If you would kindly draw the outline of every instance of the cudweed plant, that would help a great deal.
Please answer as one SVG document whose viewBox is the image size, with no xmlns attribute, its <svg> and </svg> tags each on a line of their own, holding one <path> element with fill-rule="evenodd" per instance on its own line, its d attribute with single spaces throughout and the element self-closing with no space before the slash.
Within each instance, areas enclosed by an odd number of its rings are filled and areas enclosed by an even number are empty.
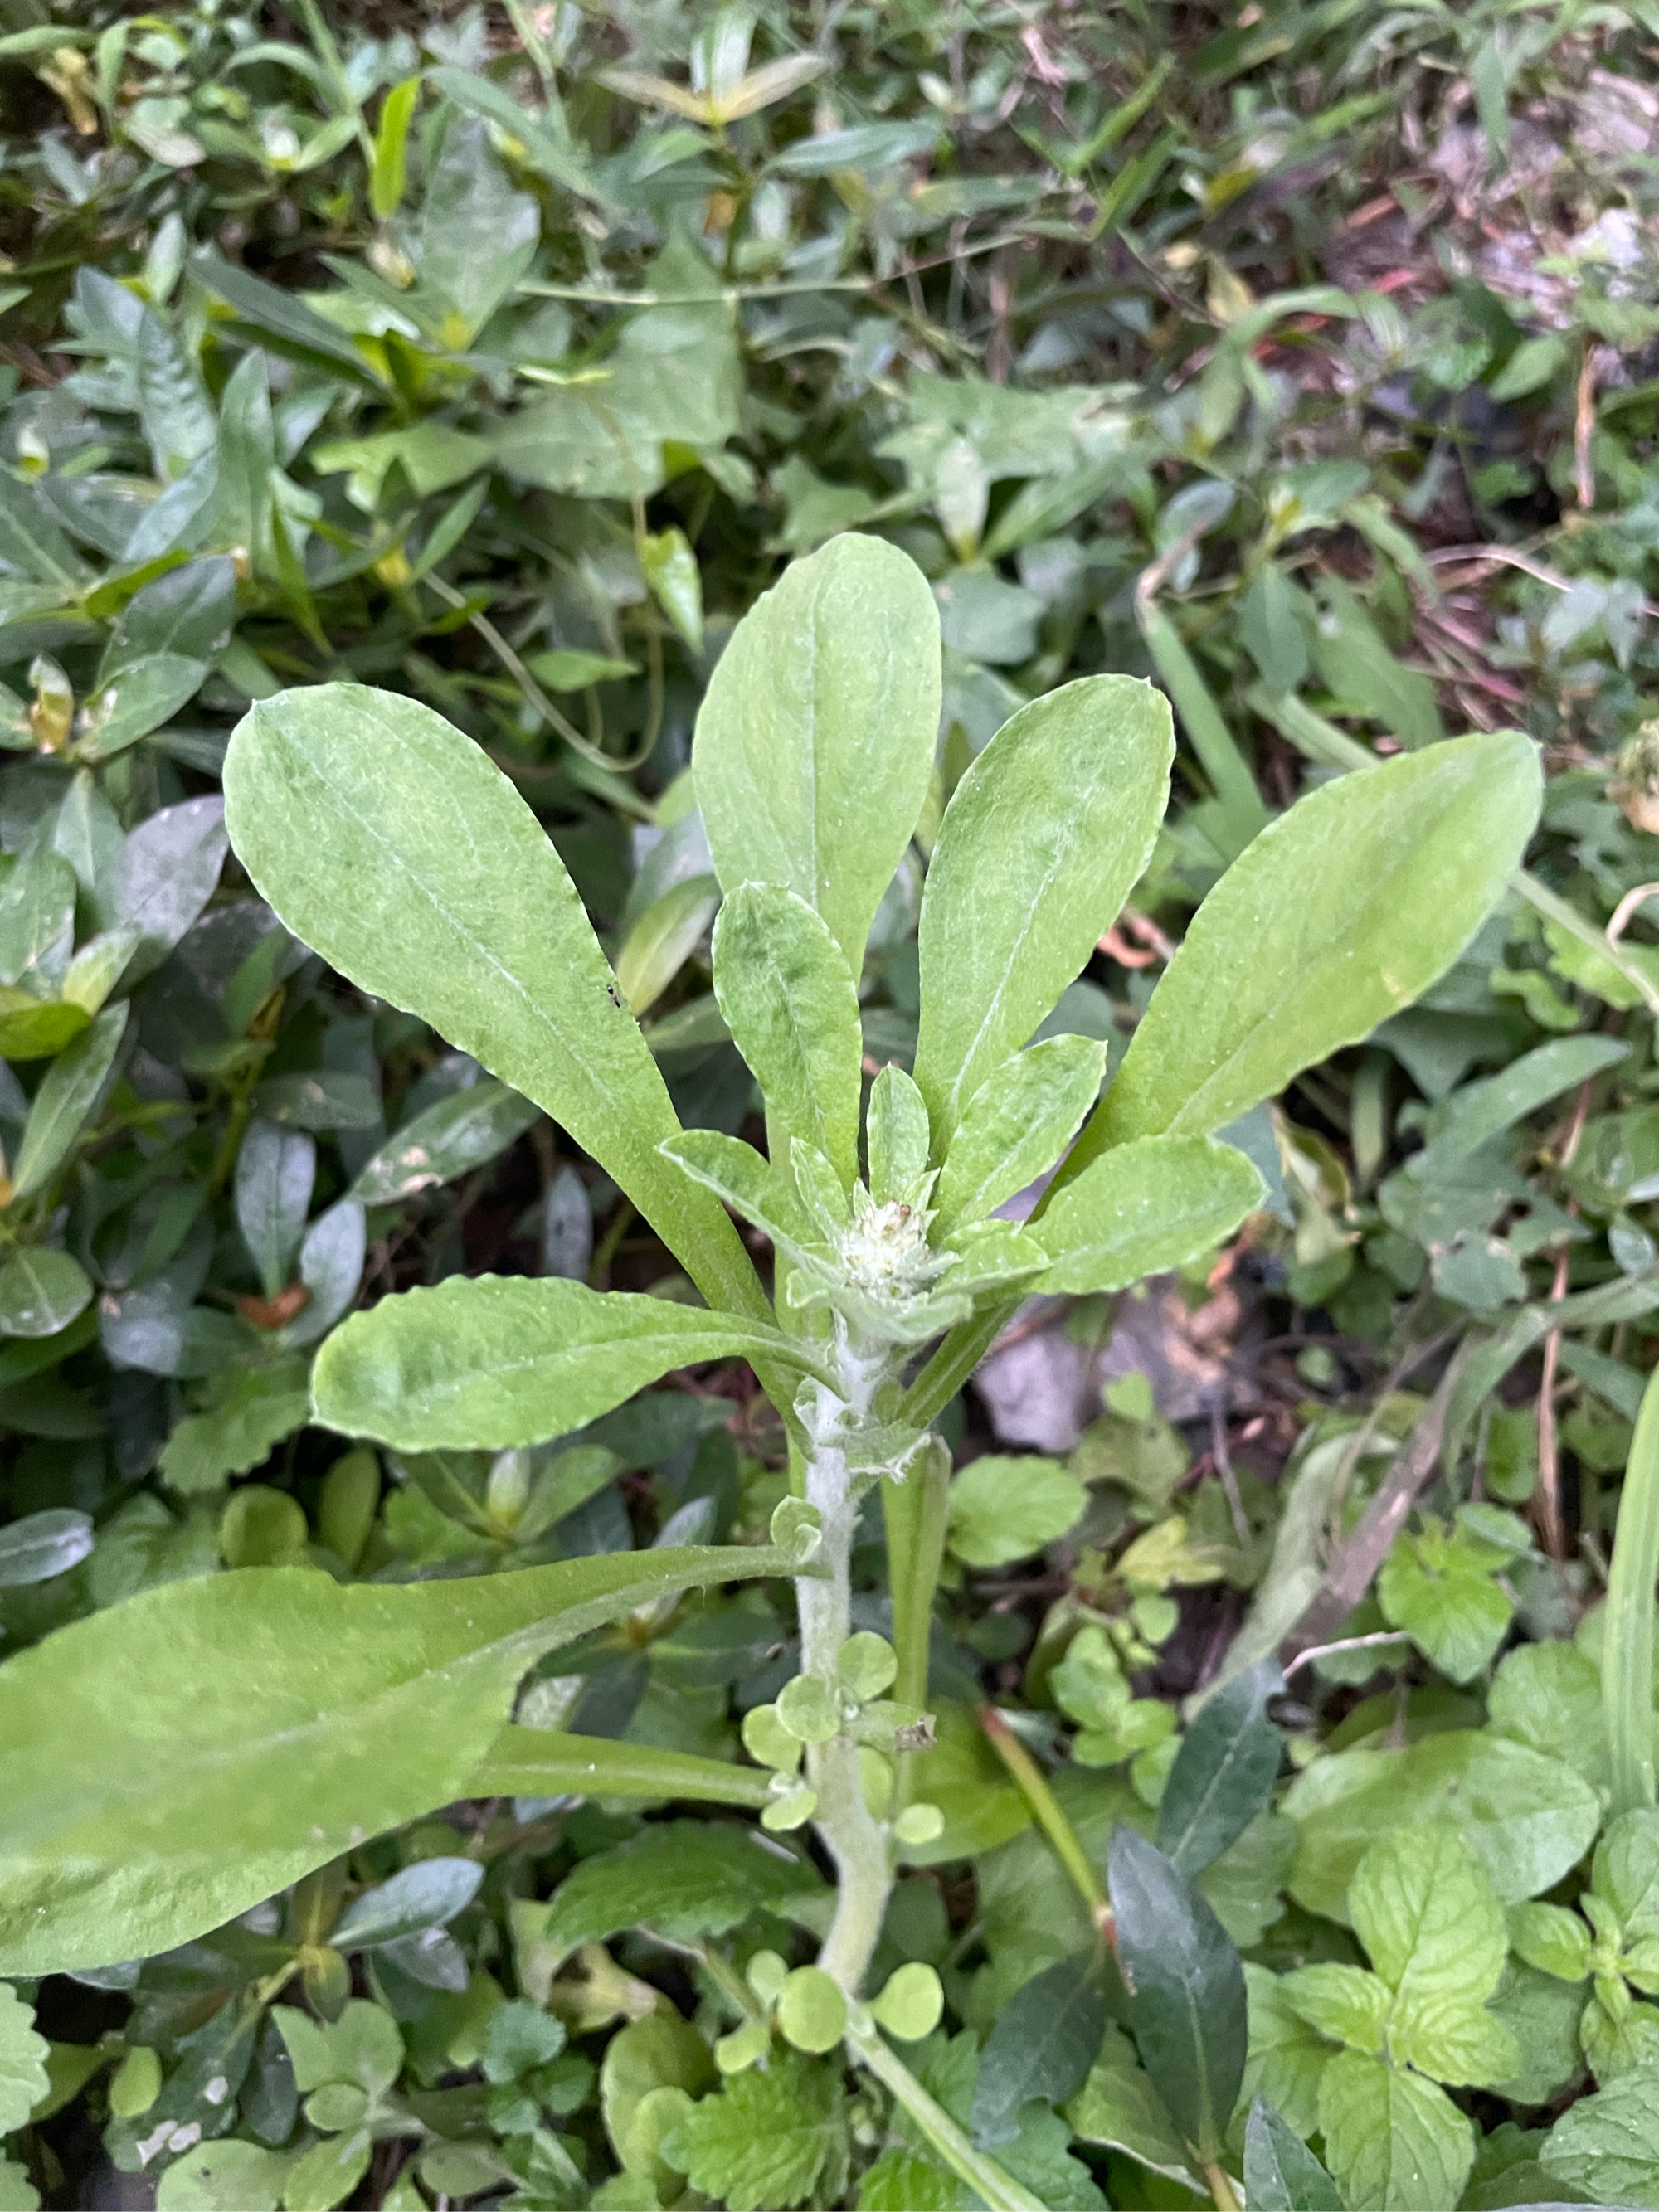
<svg viewBox="0 0 1659 2212">
<path fill-rule="evenodd" d="M 695 738 L 696 788 L 724 896 L 712 947 L 718 1007 L 764 1099 L 767 1150 L 678 1124 L 661 1077 L 559 859 L 528 808 L 483 755 L 428 707 L 363 688 L 325 685 L 261 702 L 237 730 L 224 770 L 228 831 L 242 865 L 290 930 L 366 990 L 420 1017 L 550 1115 L 616 1179 L 679 1261 L 705 1305 L 538 1279 L 458 1279 L 387 1297 L 331 1334 L 313 1370 L 315 1419 L 398 1450 L 516 1449 L 578 1431 L 669 1370 L 738 1355 L 750 1360 L 787 1430 L 790 1488 L 765 1546 L 611 1554 L 458 1581 L 344 1586 L 304 1567 L 260 1567 L 154 1589 L 62 1631 L 0 1670 L 0 1795 L 11 1810 L 0 1875 L 0 1972 L 96 1967 L 182 1942 L 250 1906 L 374 1833 L 501 1784 L 750 1803 L 772 1831 L 812 1826 L 838 1875 L 836 1912 L 815 1966 L 751 1961 L 752 2016 L 720 2050 L 727 2071 L 762 2057 L 773 2029 L 807 2052 L 848 2045 L 900 2099 L 945 2160 L 993 2205 L 1033 2203 L 915 2082 L 886 2040 L 927 2034 L 940 2012 L 937 1977 L 912 1965 L 874 1990 L 866 1982 L 897 1863 L 941 1828 L 914 1774 L 928 1740 L 927 1631 L 944 1547 L 949 1455 L 932 1425 L 1019 1300 L 1032 1292 L 1109 1292 L 1212 1249 L 1258 1204 L 1261 1178 L 1224 1130 L 1305 1066 L 1364 1036 L 1445 970 L 1517 866 L 1540 804 L 1534 749 L 1514 732 L 1448 742 L 1317 789 L 1254 840 L 1203 903 L 1102 1101 L 1104 1047 L 1071 1035 L 1029 1042 L 1134 888 L 1160 831 L 1173 750 L 1170 707 L 1149 684 L 1116 674 L 1085 678 L 1022 708 L 981 752 L 943 808 L 920 915 L 921 1025 L 915 1066 L 864 1079 L 858 984 L 872 921 L 934 789 L 941 666 L 933 598 L 917 568 L 883 542 L 848 536 L 793 568 L 738 628 L 711 680 Z M 793 1578 L 801 1671 L 744 1726 L 753 1768 L 504 1725 L 526 1667 L 601 1623 L 686 1590 L 764 1575 Z M 891 1635 L 852 1632 L 848 1564 L 860 1510 L 876 1491 L 886 1521 Z M 769 1297 L 732 1217 L 767 1237 L 775 1257 Z M 1001 1210 L 1060 1164 L 1027 1221 Z"/>
</svg>

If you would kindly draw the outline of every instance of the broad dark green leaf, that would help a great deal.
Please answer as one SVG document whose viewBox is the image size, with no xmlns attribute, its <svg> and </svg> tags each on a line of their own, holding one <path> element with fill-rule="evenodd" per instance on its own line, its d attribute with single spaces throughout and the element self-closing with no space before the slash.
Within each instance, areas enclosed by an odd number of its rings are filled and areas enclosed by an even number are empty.
<svg viewBox="0 0 1659 2212">
<path fill-rule="evenodd" d="M 1312 791 L 1256 837 L 1203 902 L 1144 1014 L 1121 1067 L 1063 1172 L 1073 1177 L 1109 1146 L 1157 1132 L 1203 1134 L 1229 1124 L 1307 1066 L 1359 1039 L 1410 1002 L 1452 963 L 1519 866 L 1539 811 L 1541 777 L 1535 744 L 1516 732 L 1501 732 L 1452 740 Z"/>
<path fill-rule="evenodd" d="M 140 658 L 123 666 L 86 704 L 76 733 L 77 757 L 101 761 L 112 757 L 165 723 L 195 696 L 208 674 L 207 662 L 165 652 Z"/>
<path fill-rule="evenodd" d="M 1101 933 L 1111 925 L 1146 864 L 1165 805 L 1173 745 L 1171 712 L 1163 695 L 1139 679 L 1109 675 L 1073 682 L 1021 708 L 999 732 L 963 777 L 946 810 L 928 872 L 920 925 L 921 1010 L 915 1075 L 933 1119 L 936 1157 L 942 1156 L 964 1110 L 987 1078 L 1027 1041 L 1082 969 Z"/>
<path fill-rule="evenodd" d="M 1252 2103 L 1247 2124 L 1244 2154 L 1245 2195 L 1251 2212 L 1346 2212 L 1341 2198 L 1325 2168 L 1265 2098 L 1258 2094 Z"/>
<path fill-rule="evenodd" d="M 329 1941 L 338 1949 L 357 1948 L 389 1942 L 448 1923 L 475 1897 L 485 1869 L 479 1860 L 448 1856 L 421 1859 L 354 1899 L 329 1932 Z"/>
<path fill-rule="evenodd" d="M 1081 1036 L 1062 1035 L 1038 1042 L 1006 1061 L 982 1085 L 951 1138 L 933 1200 L 944 1224 L 981 1219 L 1035 1180 L 1057 1160 L 1095 1103 L 1106 1063 L 1106 1046 Z"/>
<path fill-rule="evenodd" d="M 927 584 L 908 556 L 878 539 L 847 534 L 794 566 L 744 617 L 716 666 L 698 718 L 694 752 L 697 795 L 717 872 L 727 892 L 747 882 L 775 884 L 793 891 L 822 917 L 856 976 L 872 916 L 916 826 L 932 775 L 941 693 L 937 615 Z"/>
<path fill-rule="evenodd" d="M 441 1100 L 404 1124 L 375 1152 L 359 1172 L 351 1194 L 366 1206 L 396 1203 L 422 1189 L 442 1184 L 489 1162 L 514 1144 L 537 1119 L 538 1108 L 504 1085 L 487 1078 Z"/>
<path fill-rule="evenodd" d="M 77 1565 L 92 1551 L 95 1534 L 89 1515 L 70 1508 L 48 1508 L 0 1527 L 0 1587 L 13 1587 L 46 1581 Z"/>
<path fill-rule="evenodd" d="M 64 1049 L 43 1079 L 33 1102 L 15 1167 L 14 1188 L 19 1197 L 43 1188 L 58 1168 L 95 1108 L 125 1036 L 129 1009 L 125 1001 L 106 1009 Z"/>
<path fill-rule="evenodd" d="M 1108 1877 L 1119 1962 L 1129 1995 L 1124 2014 L 1148 2073 L 1186 2142 L 1204 2160 L 1218 2159 L 1243 2078 L 1248 2038 L 1245 1983 L 1238 1954 L 1210 1906 L 1164 1853 L 1132 1829 L 1121 1826 L 1113 1832 Z"/>
<path fill-rule="evenodd" d="M 689 1182 L 657 1150 L 679 1127 L 659 1071 L 619 994 L 568 875 L 530 809 L 482 751 L 431 709 L 408 699 L 354 686 L 327 685 L 282 694 L 257 706 L 234 732 L 224 769 L 228 816 L 239 857 L 291 929 L 367 990 L 420 1016 L 550 1115 L 622 1184 L 712 1301 L 759 1316 L 765 1301 L 735 1231 L 714 1197 Z"/>
<path fill-rule="evenodd" d="M 789 1850 L 745 1826 L 723 1822 L 682 1820 L 650 1826 L 628 1842 L 583 1861 L 559 1884 L 543 1931 L 544 1940 L 565 1950 L 641 1924 L 676 1942 L 725 1933 L 762 1909 L 787 1916 L 792 1905 L 823 1897 L 823 1882 L 805 1854 Z"/>
<path fill-rule="evenodd" d="M 1097 1958 L 1078 1954 L 1061 1960 L 1023 1984 L 1000 2012 L 981 2055 L 972 2100 L 971 2127 L 976 2142 L 988 2148 L 1012 2141 L 1018 2135 L 1023 2108 L 1034 2099 L 1053 2106 L 1073 2096 L 1083 2085 L 1100 2049 L 1108 2020 L 1103 1971 Z"/>
<path fill-rule="evenodd" d="M 316 1172 L 316 1146 L 312 1138 L 300 1132 L 284 1130 L 262 1119 L 255 1119 L 247 1127 L 237 1158 L 234 1189 L 236 1218 L 245 1246 L 258 1271 L 264 1297 L 272 1299 L 288 1285 L 304 1233 Z"/>
<path fill-rule="evenodd" d="M 1266 1659 L 1235 1678 L 1206 1703 L 1184 1735 L 1159 1804 L 1155 1840 L 1180 1872 L 1194 1876 L 1219 1856 L 1270 1803 L 1283 1750 L 1280 1732 L 1266 1714 L 1267 1702 L 1282 1690 L 1284 1681 L 1276 1661 Z"/>
<path fill-rule="evenodd" d="M 791 1570 L 787 1555 L 762 1547 L 612 1554 L 464 1581 L 343 1586 L 312 1569 L 248 1569 L 160 1587 L 62 1630 L 0 1668 L 0 1798 L 9 1809 L 0 1854 L 0 1972 L 31 1975 L 166 1950 L 237 1914 L 362 1839 L 460 1796 L 505 1722 L 516 1681 L 539 1655 L 675 1590 Z"/>
<path fill-rule="evenodd" d="M 312 308 L 292 291 L 269 283 L 250 272 L 210 252 L 199 258 L 195 269 L 201 281 L 245 322 L 271 343 L 274 350 L 337 372 L 343 369 L 356 380 L 372 386 L 375 380 L 366 358 L 347 333 Z"/>
<path fill-rule="evenodd" d="M 1265 1186 L 1256 1167 L 1235 1147 L 1205 1138 L 1163 1136 L 1133 1141 L 1105 1152 L 1074 1180 L 1059 1179 L 1030 1229 L 1054 1260 L 1036 1286 L 1042 1291 L 1078 1294 L 1121 1288 L 1147 1275 L 1176 1267 L 1222 1242 L 1261 1200 Z"/>
<path fill-rule="evenodd" d="M 91 1302 L 94 1286 L 79 1262 L 66 1252 L 42 1245 L 18 1247 L 0 1267 L 0 1336 L 27 1339 L 50 1339 L 69 1325 Z"/>
<path fill-rule="evenodd" d="M 803 1354 L 783 1334 L 742 1319 L 634 1293 L 599 1294 L 572 1280 L 462 1277 L 388 1298 L 349 1321 L 330 1338 L 318 1358 L 313 1383 L 318 1419 L 328 1426 L 408 1449 L 509 1449 L 562 1435 L 603 1414 L 665 1372 L 702 1361 L 748 1356 L 779 1358 L 799 1367 Z"/>
<path fill-rule="evenodd" d="M 113 874 L 111 922 L 137 928 L 140 941 L 126 970 L 133 981 L 156 968 L 199 917 L 217 883 L 228 848 L 222 800 L 216 795 L 186 800 L 152 815 L 128 836 Z"/>
<path fill-rule="evenodd" d="M 844 957 L 824 921 L 799 896 L 775 884 L 739 884 L 722 906 L 714 934 L 714 981 L 717 1000 L 733 1041 L 758 1082 L 766 1101 L 769 1149 L 775 1160 L 787 1161 L 789 1139 L 799 1137 L 828 1158 L 848 1188 L 856 1176 L 862 1048 L 856 986 Z"/>
</svg>

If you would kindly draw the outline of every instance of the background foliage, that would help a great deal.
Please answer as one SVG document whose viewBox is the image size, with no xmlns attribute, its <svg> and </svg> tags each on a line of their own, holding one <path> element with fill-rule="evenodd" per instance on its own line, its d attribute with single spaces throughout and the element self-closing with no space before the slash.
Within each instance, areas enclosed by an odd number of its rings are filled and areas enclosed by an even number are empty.
<svg viewBox="0 0 1659 2212">
<path fill-rule="evenodd" d="M 958 1451 L 928 1788 L 951 1820 L 897 1893 L 881 1961 L 939 1966 L 951 2013 L 915 2061 L 932 2093 L 1046 2203 L 1224 2202 L 1184 2146 L 1206 2138 L 1259 2203 L 1314 2203 L 1296 2155 L 1311 2137 L 1349 2207 L 1659 2200 L 1653 1813 L 1611 1823 L 1598 1607 L 1659 1291 L 1651 878 L 1659 876 L 1657 14 L 1647 4 L 863 7 L 60 10 L 0 6 L 0 1131 L 7 1166 L 0 1273 L 0 1625 L 9 1650 L 160 1581 L 304 1559 L 341 1577 L 442 1577 L 764 1528 L 782 1489 L 781 1441 L 735 1365 L 533 1454 L 384 1461 L 306 1424 L 314 1348 L 356 1303 L 459 1272 L 546 1273 L 676 1295 L 672 1265 L 606 1182 L 518 1096 L 329 974 L 227 864 L 216 771 L 247 702 L 310 681 L 373 682 L 438 706 L 521 784 L 577 881 L 688 1123 L 736 1131 L 753 1102 L 708 987 L 715 886 L 685 769 L 695 709 L 726 635 L 783 561 L 851 526 L 892 537 L 933 580 L 947 641 L 945 726 L 925 833 L 969 762 L 1019 702 L 1079 672 L 1152 673 L 1176 703 L 1185 791 L 1146 881 L 1055 1020 L 1121 1047 L 1195 902 L 1269 815 L 1359 757 L 1515 723 L 1544 747 L 1550 793 L 1528 882 L 1430 996 L 1236 1133 L 1273 1182 L 1273 1209 L 1188 1280 L 1040 1311 L 951 1415 Z M 0 1990 L 0 2206 L 81 2203 L 111 2163 L 173 2206 L 434 2203 L 918 2206 L 967 2202 L 868 2084 L 794 2051 L 722 2079 L 712 2045 L 764 2011 L 825 1895 L 805 1852 L 757 1851 L 738 1818 L 690 1821 L 507 1792 L 377 1842 L 211 1940 L 112 1974 Z M 721 1758 L 791 1670 L 791 1621 L 757 1591 L 641 1613 L 526 1689 L 524 1718 Z M 1223 2043 L 1249 2013 L 1249 2045 L 1196 2051 L 1154 1968 L 1167 1913 L 1133 1838 L 1151 1832 L 1212 1909 L 1195 1976 Z M 866 1052 L 908 1063 L 917 1011 L 915 856 L 882 901 L 863 982 Z M 1087 1882 L 1107 1884 L 1143 1993 L 1108 2021 L 1091 1971 Z M 1209 1832 L 1164 1788 L 1182 1742 L 1231 1778 Z M 1238 2113 L 1182 2102 L 1244 2067 Z M 1340 1642 L 1279 1682 L 1270 1655 Z M 1011 1767 L 974 1719 L 1000 1706 Z M 1257 2088 L 1284 2124 L 1244 2135 Z"/>
</svg>

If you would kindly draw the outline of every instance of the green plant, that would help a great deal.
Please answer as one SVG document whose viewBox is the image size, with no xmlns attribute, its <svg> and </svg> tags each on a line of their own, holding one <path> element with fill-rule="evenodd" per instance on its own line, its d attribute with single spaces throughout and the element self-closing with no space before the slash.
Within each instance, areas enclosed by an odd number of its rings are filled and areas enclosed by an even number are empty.
<svg viewBox="0 0 1659 2212">
<path fill-rule="evenodd" d="M 874 540 L 846 537 L 790 570 L 734 634 L 699 717 L 694 772 L 724 896 L 713 952 L 719 1007 L 763 1096 L 769 1158 L 718 1132 L 684 1131 L 557 856 L 503 776 L 428 708 L 346 685 L 283 694 L 248 714 L 226 759 L 227 818 L 237 856 L 291 929 L 375 996 L 419 1014 L 565 1127 L 623 1187 L 708 1303 L 593 1291 L 568 1280 L 462 1279 L 386 1298 L 329 1335 L 312 1378 L 317 1420 L 405 1453 L 521 1450 L 581 1430 L 672 1369 L 748 1358 L 787 1426 L 791 1480 L 768 1547 L 649 1553 L 398 1589 L 350 1588 L 280 1565 L 156 1591 L 64 1630 L 0 1672 L 5 1795 L 21 1814 L 3 1863 L 7 1969 L 94 1967 L 196 1936 L 326 1863 L 354 1841 L 489 1783 L 491 1747 L 530 1662 L 670 1592 L 769 1574 L 793 1576 L 801 1669 L 744 1724 L 767 1829 L 814 1826 L 837 1872 L 835 1910 L 818 1960 L 766 1994 L 786 2040 L 815 2052 L 842 2039 L 902 2095 L 937 2152 L 994 2203 L 1024 2203 L 898 2067 L 878 2033 L 925 2036 L 938 2014 L 925 1983 L 865 1989 L 897 1859 L 940 1833 L 942 1811 L 912 1789 L 915 1750 L 928 1742 L 927 1631 L 944 1536 L 947 1464 L 929 1424 L 1017 1298 L 1032 1288 L 1105 1292 L 1213 1249 L 1261 1200 L 1258 1171 L 1216 1132 L 1430 983 L 1457 955 L 1520 861 L 1539 804 L 1534 749 L 1513 734 L 1460 739 L 1316 792 L 1250 845 L 1201 908 L 1099 1110 L 1103 1048 L 1078 1037 L 1027 1044 L 1140 876 L 1164 809 L 1171 744 L 1168 708 L 1145 685 L 1110 675 L 1073 683 L 1015 714 L 961 780 L 937 829 L 921 913 L 921 1015 L 915 1080 L 889 1065 L 863 1092 L 855 981 L 870 922 L 929 793 L 939 701 L 934 604 L 908 560 Z M 852 1628 L 848 1565 L 860 1507 L 876 1492 L 887 1512 L 892 1636 Z M 1025 1224 L 992 1213 L 1057 1161 L 1085 1131 Z M 640 1753 L 635 1788 L 688 1795 L 698 1777 Z M 769 1300 L 731 1214 L 770 1242 L 775 1280 Z M 100 1703 L 112 1669 L 136 1685 L 118 1721 Z"/>
</svg>

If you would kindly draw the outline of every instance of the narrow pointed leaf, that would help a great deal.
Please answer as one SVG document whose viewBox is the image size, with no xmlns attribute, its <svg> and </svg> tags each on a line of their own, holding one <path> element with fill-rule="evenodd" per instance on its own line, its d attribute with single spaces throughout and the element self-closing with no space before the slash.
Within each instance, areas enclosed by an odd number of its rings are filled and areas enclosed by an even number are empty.
<svg viewBox="0 0 1659 2212">
<path fill-rule="evenodd" d="M 665 1749 L 654 1745 L 628 1743 L 548 1729 L 509 1726 L 502 1729 L 469 1778 L 465 1794 L 471 1796 L 568 1795 L 656 1800 L 685 1799 L 763 1808 L 771 1794 L 768 1771 Z"/>
<path fill-rule="evenodd" d="M 769 1147 L 775 1158 L 787 1157 L 788 1139 L 797 1136 L 826 1155 L 849 1188 L 856 1176 L 862 1047 L 856 986 L 846 961 L 823 920 L 794 893 L 771 884 L 744 884 L 731 894 L 721 909 L 714 934 L 714 978 L 716 1000 L 733 1039 L 766 1098 Z"/>
<path fill-rule="evenodd" d="M 44 1078 L 33 1100 L 16 1161 L 13 1190 L 20 1198 L 44 1187 L 63 1162 L 94 1109 L 125 1034 L 129 1008 L 125 1000 L 101 1012 L 64 1050 Z"/>
<path fill-rule="evenodd" d="M 292 931 L 366 990 L 419 1016 L 550 1115 L 617 1180 L 710 1298 L 759 1315 L 764 1300 L 733 1227 L 713 1198 L 688 1184 L 657 1149 L 679 1126 L 655 1063 L 621 996 L 569 877 L 532 812 L 483 752 L 434 712 L 413 700 L 337 684 L 287 692 L 258 704 L 234 733 L 224 770 L 228 822 L 242 864 Z"/>
<path fill-rule="evenodd" d="M 407 1449 L 507 1449 L 540 1442 L 580 1428 L 670 1370 L 702 1361 L 754 1355 L 800 1363 L 802 1353 L 781 1333 L 742 1319 L 637 1294 L 599 1294 L 570 1279 L 458 1276 L 434 1287 L 401 1293 L 347 1321 L 328 1340 L 318 1357 L 313 1383 L 317 1419 L 327 1426 Z"/>
<path fill-rule="evenodd" d="M 1306 1066 L 1358 1040 L 1410 1002 L 1451 965 L 1521 864 L 1540 804 L 1540 774 L 1536 745 L 1516 732 L 1498 732 L 1444 743 L 1313 791 L 1257 836 L 1205 900 L 1154 994 L 1114 1083 L 1066 1165 L 1073 1176 L 1108 1146 L 1158 1132 L 1203 1134 L 1228 1125 Z"/>
<path fill-rule="evenodd" d="M 1206 2160 L 1218 2158 L 1243 2078 L 1248 2040 L 1246 1991 L 1240 1957 L 1209 1905 L 1163 1853 L 1133 1830 L 1119 1826 L 1112 1836 L 1108 1876 L 1120 1964 L 1130 1993 L 1123 2015 L 1135 2038 L 1144 2064 L 1185 2142 Z"/>
<path fill-rule="evenodd" d="M 1046 1040 L 1005 1061 L 981 1086 L 953 1135 L 933 1200 L 944 1223 L 979 1220 L 1028 1185 L 1057 1160 L 1097 1098 L 1107 1056 L 1103 1043 L 1067 1034 Z"/>
<path fill-rule="evenodd" d="M 969 1103 L 991 1073 L 1024 1043 L 1078 975 L 1146 867 L 1165 805 L 1173 743 L 1170 708 L 1163 696 L 1142 681 L 1114 674 L 1075 681 L 1018 710 L 969 767 L 947 807 L 927 875 L 920 926 L 921 1011 L 915 1078 L 928 1103 L 937 1151 L 943 1151 Z"/>
<path fill-rule="evenodd" d="M 1346 2212 L 1334 2181 L 1316 2156 L 1265 2098 L 1258 2094 L 1253 2101 L 1246 2127 L 1244 2166 L 1247 2202 L 1253 2212 Z"/>
<path fill-rule="evenodd" d="M 496 1576 L 398 1585 L 343 1585 L 312 1569 L 246 1569 L 158 1587 L 64 1629 L 0 1668 L 0 1799 L 9 1809 L 0 1853 L 0 1972 L 27 1975 L 105 1964 L 171 1948 L 239 1913 L 360 1841 L 462 1795 L 506 1722 L 516 1681 L 536 1658 L 636 1607 L 685 1589 L 792 1571 L 791 1558 L 769 1547 L 608 1554 Z"/>
<path fill-rule="evenodd" d="M 1261 1201 L 1265 1186 L 1258 1170 L 1236 1148 L 1205 1138 L 1160 1137 L 1142 1139 L 1105 1153 L 1073 1182 L 1058 1178 L 1045 1207 L 1030 1231 L 1054 1256 L 1054 1263 L 1036 1286 L 1043 1291 L 1080 1293 L 1115 1289 L 1183 1264 L 1221 1242 Z"/>
<path fill-rule="evenodd" d="M 694 757 L 697 793 L 718 877 L 728 893 L 744 882 L 771 883 L 793 890 L 821 915 L 856 975 L 872 916 L 916 826 L 932 775 L 941 693 L 938 614 L 925 578 L 906 555 L 875 538 L 847 534 L 792 568 L 742 620 L 715 668 L 697 720 Z"/>
<path fill-rule="evenodd" d="M 1277 1662 L 1267 1658 L 1237 1676 L 1207 1701 L 1183 1736 L 1159 1804 L 1156 1841 L 1180 1872 L 1194 1876 L 1218 1858 L 1268 1805 L 1279 1771 L 1283 1747 L 1280 1731 L 1266 1715 L 1267 1702 L 1284 1687 Z"/>
</svg>

